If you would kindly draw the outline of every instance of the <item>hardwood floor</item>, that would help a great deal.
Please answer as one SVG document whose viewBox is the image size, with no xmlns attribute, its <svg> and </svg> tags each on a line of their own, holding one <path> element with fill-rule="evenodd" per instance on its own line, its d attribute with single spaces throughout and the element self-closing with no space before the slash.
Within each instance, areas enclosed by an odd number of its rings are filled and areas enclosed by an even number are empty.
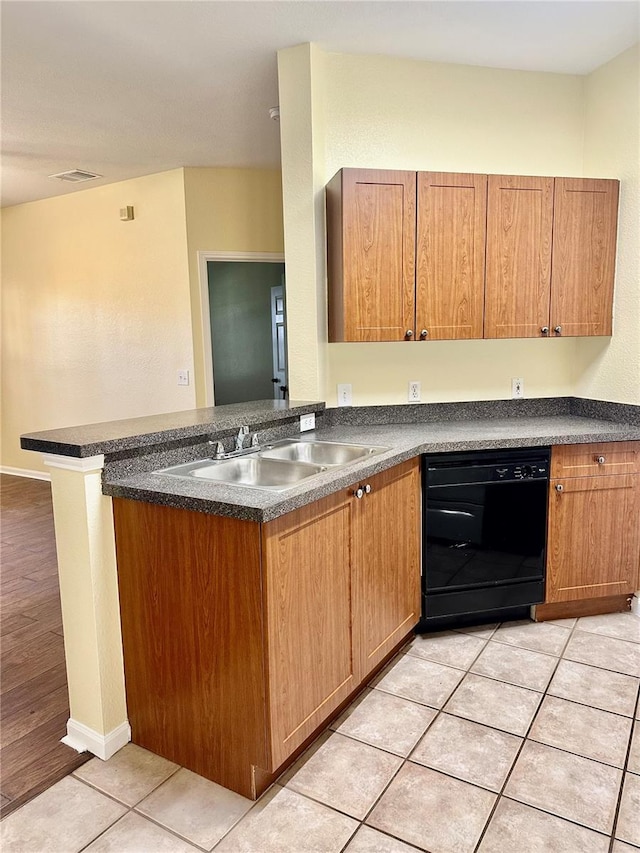
<svg viewBox="0 0 640 853">
<path fill-rule="evenodd" d="M 48 787 L 92 757 L 89 753 L 79 754 L 59 741 L 65 734 L 69 712 L 50 484 L 44 481 L 0 475 L 1 519 L 0 532 L 1 561 L 0 588 L 1 707 L 0 714 L 0 816 L 4 816 Z"/>
</svg>

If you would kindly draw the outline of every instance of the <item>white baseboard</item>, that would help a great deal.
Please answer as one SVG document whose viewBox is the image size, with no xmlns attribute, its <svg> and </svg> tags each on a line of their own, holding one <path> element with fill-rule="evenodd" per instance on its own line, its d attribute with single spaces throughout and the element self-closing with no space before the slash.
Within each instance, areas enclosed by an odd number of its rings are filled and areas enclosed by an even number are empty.
<svg viewBox="0 0 640 853">
<path fill-rule="evenodd" d="M 640 617 L 640 590 L 634 594 L 631 600 L 631 612 L 636 616 Z"/>
<path fill-rule="evenodd" d="M 107 760 L 131 740 L 131 727 L 126 721 L 105 736 L 70 718 L 67 724 L 67 735 L 60 740 L 78 752 L 89 751 L 103 760 Z"/>
<path fill-rule="evenodd" d="M 50 473 L 34 470 L 10 467 L 11 466 L 0 466 L 0 473 L 10 475 L 34 479 L 50 481 L 51 477 Z"/>
</svg>

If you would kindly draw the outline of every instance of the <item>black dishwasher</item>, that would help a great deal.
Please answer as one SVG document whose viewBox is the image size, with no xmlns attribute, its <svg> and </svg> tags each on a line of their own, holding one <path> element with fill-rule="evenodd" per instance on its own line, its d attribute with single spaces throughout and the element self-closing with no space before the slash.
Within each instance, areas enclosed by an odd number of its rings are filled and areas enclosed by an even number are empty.
<svg viewBox="0 0 640 853">
<path fill-rule="evenodd" d="M 423 457 L 423 625 L 433 624 L 448 618 L 482 614 L 528 606 L 544 600 L 545 554 L 550 450 L 546 447 L 514 450 L 468 452 Z"/>
</svg>

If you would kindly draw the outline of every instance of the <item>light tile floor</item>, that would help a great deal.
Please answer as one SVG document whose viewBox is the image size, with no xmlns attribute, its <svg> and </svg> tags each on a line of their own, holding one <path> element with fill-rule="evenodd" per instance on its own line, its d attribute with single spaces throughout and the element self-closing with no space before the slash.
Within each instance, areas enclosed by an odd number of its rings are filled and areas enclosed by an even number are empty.
<svg viewBox="0 0 640 853">
<path fill-rule="evenodd" d="M 6 818 L 0 825 L 3 853 L 182 853 L 213 850 L 217 853 L 480 853 L 637 853 L 640 849 L 640 619 L 629 613 L 543 623 L 508 623 L 416 637 L 256 804 L 130 743 L 107 763 L 94 759 Z"/>
</svg>

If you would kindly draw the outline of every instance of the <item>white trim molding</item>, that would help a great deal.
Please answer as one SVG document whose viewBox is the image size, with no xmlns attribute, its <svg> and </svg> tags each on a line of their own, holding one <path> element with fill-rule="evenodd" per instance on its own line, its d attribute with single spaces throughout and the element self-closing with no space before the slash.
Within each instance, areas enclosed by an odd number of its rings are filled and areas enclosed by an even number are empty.
<svg viewBox="0 0 640 853">
<path fill-rule="evenodd" d="M 67 723 L 67 735 L 61 739 L 61 742 L 69 746 L 78 752 L 89 752 L 106 761 L 124 746 L 131 741 L 131 727 L 126 721 L 106 735 L 101 734 L 81 723 L 70 718 Z"/>
<path fill-rule="evenodd" d="M 285 263 L 285 258 L 283 253 L 253 252 L 230 252 L 201 250 L 197 252 L 200 290 L 201 319 L 202 323 L 201 329 L 203 348 L 204 366 L 205 408 L 215 405 L 213 390 L 213 367 L 208 278 L 207 261 L 228 262 L 250 262 Z"/>
<path fill-rule="evenodd" d="M 640 589 L 632 596 L 631 603 L 631 611 L 635 616 L 640 617 Z"/>
<path fill-rule="evenodd" d="M 46 481 L 51 481 L 51 476 L 49 473 L 35 470 L 10 467 L 11 466 L 0 466 L 0 473 L 8 475 L 34 479 Z"/>
<path fill-rule="evenodd" d="M 45 465 L 49 467 L 85 473 L 101 470 L 104 468 L 104 455 L 96 455 L 83 458 L 44 453 L 42 457 Z"/>
</svg>

